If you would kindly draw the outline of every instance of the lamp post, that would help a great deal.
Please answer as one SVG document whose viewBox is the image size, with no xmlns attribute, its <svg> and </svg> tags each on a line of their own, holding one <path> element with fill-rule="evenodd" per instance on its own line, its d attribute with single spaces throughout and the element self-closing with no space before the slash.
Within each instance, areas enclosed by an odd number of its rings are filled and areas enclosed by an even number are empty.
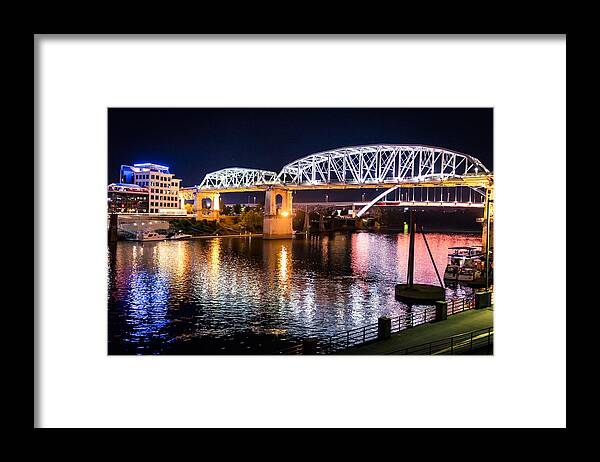
<svg viewBox="0 0 600 462">
<path fill-rule="evenodd" d="M 486 291 L 489 290 L 489 276 L 490 254 L 490 223 L 491 219 L 490 214 L 490 204 L 491 188 L 487 186 L 486 191 L 485 201 L 486 231 L 485 229 L 486 237 L 485 260 L 485 283 Z"/>
</svg>

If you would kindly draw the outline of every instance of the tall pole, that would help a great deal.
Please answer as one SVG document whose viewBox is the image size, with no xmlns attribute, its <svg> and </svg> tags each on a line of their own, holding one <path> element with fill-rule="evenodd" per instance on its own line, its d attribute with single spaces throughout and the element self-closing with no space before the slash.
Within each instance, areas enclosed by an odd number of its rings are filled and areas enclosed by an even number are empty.
<svg viewBox="0 0 600 462">
<path fill-rule="evenodd" d="M 409 244 L 408 269 L 407 274 L 407 283 L 409 287 L 413 288 L 414 272 L 414 254 L 415 232 L 416 228 L 415 211 L 411 209 L 410 213 L 409 230 L 410 235 Z"/>
<path fill-rule="evenodd" d="M 491 219 L 490 214 L 490 203 L 491 187 L 486 187 L 486 191 L 485 200 L 486 202 L 485 207 L 485 211 L 486 219 L 485 217 L 486 225 L 486 231 L 485 229 L 486 237 L 486 244 L 485 253 L 486 257 L 485 262 L 485 268 L 486 290 L 489 290 L 489 277 L 490 243 L 490 223 Z"/>
</svg>

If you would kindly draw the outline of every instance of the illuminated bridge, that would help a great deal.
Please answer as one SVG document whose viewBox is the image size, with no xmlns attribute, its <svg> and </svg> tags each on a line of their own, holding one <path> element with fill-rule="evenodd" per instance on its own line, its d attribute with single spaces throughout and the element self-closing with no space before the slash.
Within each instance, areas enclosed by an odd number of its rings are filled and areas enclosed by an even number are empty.
<svg viewBox="0 0 600 462">
<path fill-rule="evenodd" d="M 480 193 L 487 203 L 493 201 L 493 173 L 473 156 L 439 147 L 415 145 L 379 144 L 361 146 L 343 147 L 308 155 L 285 165 L 280 172 L 234 167 L 209 173 L 193 190 L 194 210 L 198 219 L 219 219 L 219 195 L 228 192 L 245 192 L 266 191 L 263 233 L 264 238 L 283 238 L 292 236 L 292 191 L 299 190 L 380 188 L 385 190 L 356 213 L 359 217 L 391 192 L 401 188 L 469 188 Z M 458 201 L 455 193 L 453 206 L 469 206 L 472 202 Z M 433 201 L 432 205 L 444 206 L 445 200 Z"/>
</svg>

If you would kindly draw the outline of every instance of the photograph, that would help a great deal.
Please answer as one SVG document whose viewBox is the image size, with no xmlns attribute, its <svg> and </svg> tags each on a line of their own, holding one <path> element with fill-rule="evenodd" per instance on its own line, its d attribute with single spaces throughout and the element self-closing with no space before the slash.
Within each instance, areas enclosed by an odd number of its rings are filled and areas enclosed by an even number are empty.
<svg viewBox="0 0 600 462">
<path fill-rule="evenodd" d="M 494 224 L 493 108 L 145 108 L 111 107 L 107 108 L 108 146 L 106 224 L 108 233 L 108 355 L 493 355 Z"/>
</svg>

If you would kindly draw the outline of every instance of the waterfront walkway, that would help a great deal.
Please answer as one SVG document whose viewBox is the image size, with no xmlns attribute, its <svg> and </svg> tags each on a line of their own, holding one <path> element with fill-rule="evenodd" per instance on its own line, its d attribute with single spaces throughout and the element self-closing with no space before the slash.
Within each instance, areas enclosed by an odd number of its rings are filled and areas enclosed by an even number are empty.
<svg viewBox="0 0 600 462">
<path fill-rule="evenodd" d="M 478 310 L 473 309 L 450 316 L 446 320 L 435 323 L 430 323 L 421 325 L 395 333 L 389 339 L 375 342 L 366 345 L 354 347 L 342 351 L 336 354 L 367 355 L 380 355 L 390 353 L 394 351 L 450 337 L 456 335 L 475 330 L 482 329 L 493 326 L 493 305 L 492 307 Z"/>
</svg>

